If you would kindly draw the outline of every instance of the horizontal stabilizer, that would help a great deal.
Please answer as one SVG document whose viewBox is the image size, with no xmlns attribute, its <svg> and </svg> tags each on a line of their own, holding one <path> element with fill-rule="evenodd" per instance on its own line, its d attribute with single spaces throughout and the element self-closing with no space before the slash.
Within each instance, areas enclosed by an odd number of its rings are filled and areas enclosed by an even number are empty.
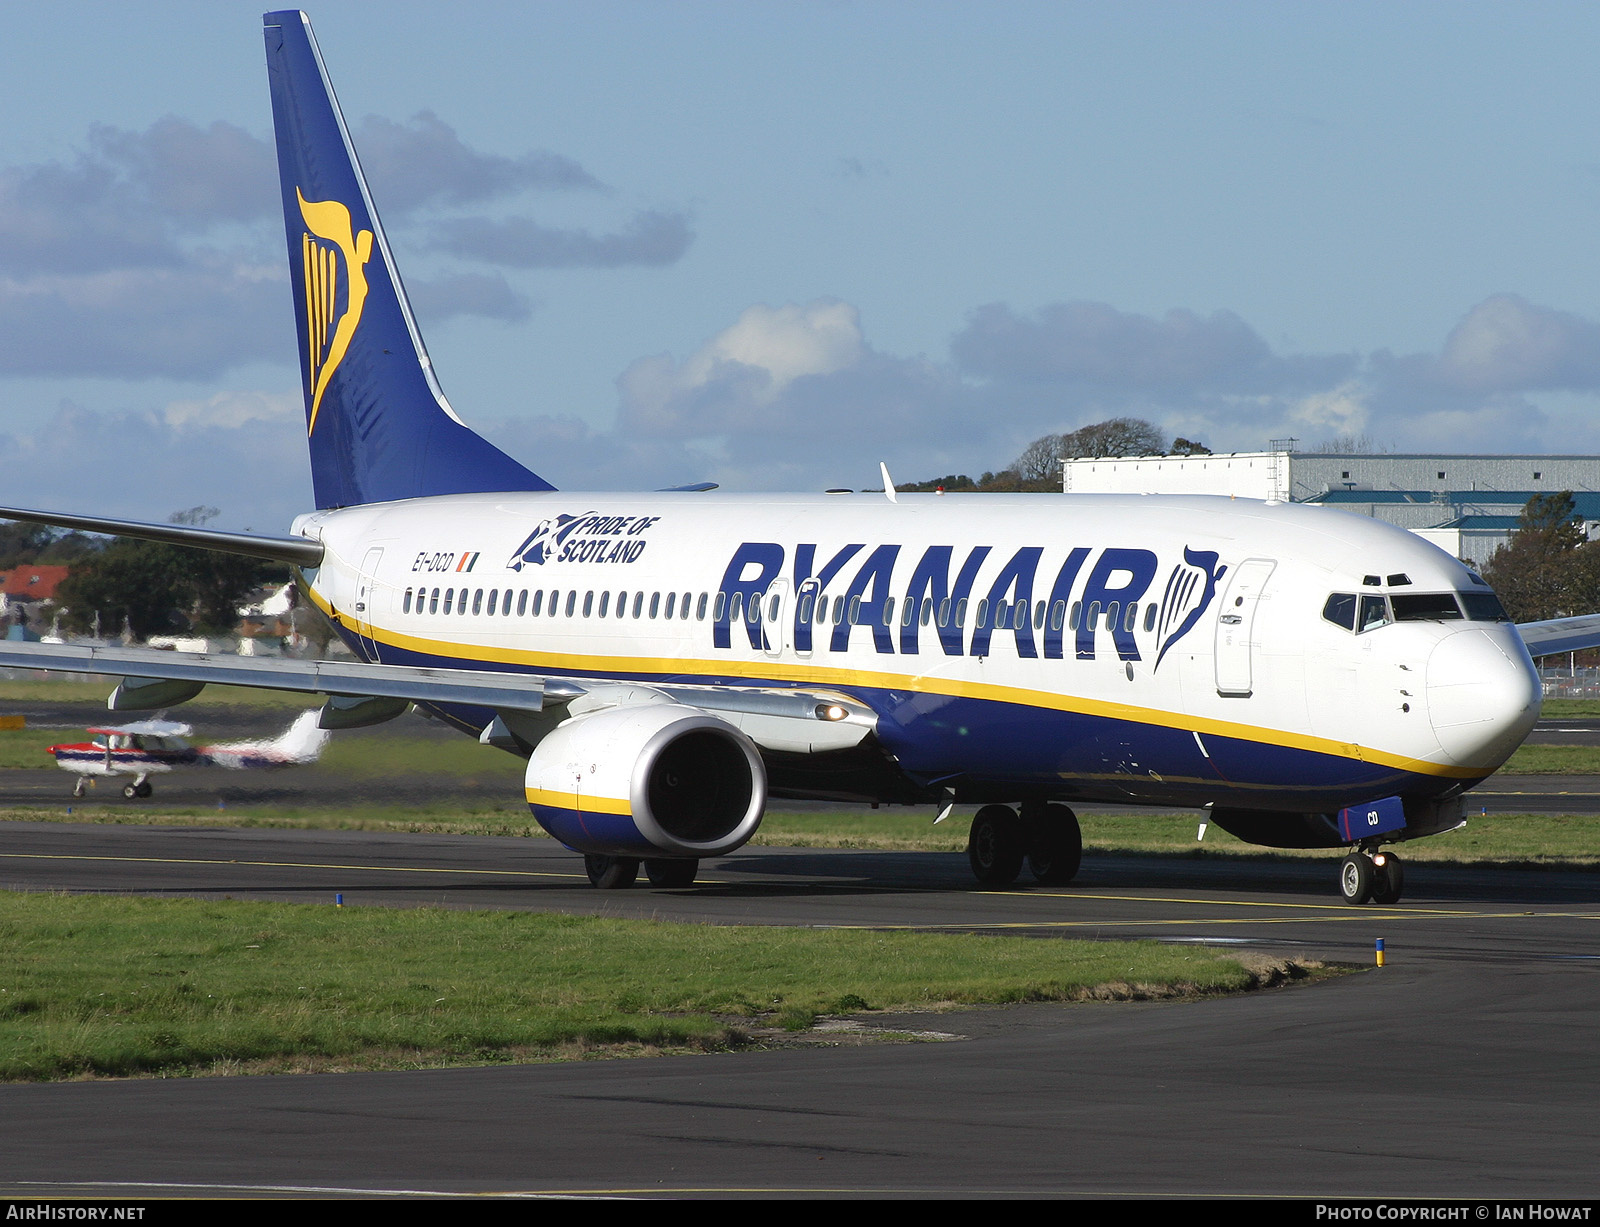
<svg viewBox="0 0 1600 1227">
<path fill-rule="evenodd" d="M 176 524 L 156 524 L 24 509 L 0 508 L 0 518 L 100 534 L 126 536 L 172 544 L 190 546 L 312 567 L 320 565 L 324 552 L 322 543 L 299 537 L 272 537 L 226 532 Z"/>
</svg>

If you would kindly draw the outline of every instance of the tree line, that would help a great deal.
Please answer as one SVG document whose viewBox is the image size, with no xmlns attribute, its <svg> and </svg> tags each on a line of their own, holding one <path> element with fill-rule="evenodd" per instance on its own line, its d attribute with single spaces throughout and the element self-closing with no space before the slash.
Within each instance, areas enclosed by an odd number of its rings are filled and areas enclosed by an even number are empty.
<svg viewBox="0 0 1600 1227">
<path fill-rule="evenodd" d="M 1059 492 L 1062 487 L 1061 461 L 1073 458 L 1212 454 L 1202 443 L 1181 437 L 1170 440 L 1156 425 L 1142 419 L 1119 417 L 1081 427 L 1071 432 L 1047 434 L 1032 442 L 1009 466 L 997 472 L 985 472 L 978 478 L 953 474 L 903 487 L 911 491 L 929 491 L 940 488 L 950 491 L 1015 492 Z"/>
<path fill-rule="evenodd" d="M 286 565 L 198 548 L 127 538 L 108 538 L 20 523 L 0 522 L 0 570 L 36 563 L 66 565 L 71 571 L 55 592 L 63 627 L 77 633 L 120 634 L 126 626 L 139 639 L 161 634 L 222 634 L 232 631 L 238 622 L 237 609 L 258 587 L 287 583 L 291 573 Z M 171 514 L 169 522 L 201 526 L 219 514 L 216 508 L 197 507 Z"/>
</svg>

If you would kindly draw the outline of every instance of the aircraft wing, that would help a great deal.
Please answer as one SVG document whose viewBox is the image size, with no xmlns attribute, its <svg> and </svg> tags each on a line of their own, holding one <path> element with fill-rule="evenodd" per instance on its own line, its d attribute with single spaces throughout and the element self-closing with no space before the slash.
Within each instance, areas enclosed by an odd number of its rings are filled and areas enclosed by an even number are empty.
<svg viewBox="0 0 1600 1227">
<path fill-rule="evenodd" d="M 222 684 L 310 693 L 474 705 L 498 709 L 537 712 L 543 709 L 545 697 L 563 688 L 536 676 L 506 672 L 457 670 L 335 661 L 304 661 L 219 654 L 182 653 L 140 648 L 0 642 L 0 666 L 86 673 L 209 684 Z M 578 688 L 566 688 L 564 699 L 579 693 Z"/>
<path fill-rule="evenodd" d="M 1580 616 L 1517 624 L 1517 629 L 1532 656 L 1536 657 L 1600 647 L 1600 613 Z"/>
<path fill-rule="evenodd" d="M 95 726 L 86 728 L 86 732 L 92 735 L 148 735 L 166 737 L 187 737 L 193 734 L 192 726 L 179 722 L 160 720 L 148 720 L 117 726 Z"/>
<path fill-rule="evenodd" d="M 658 696 L 720 715 L 765 748 L 802 754 L 854 747 L 876 728 L 876 713 L 853 699 L 832 691 L 749 688 L 663 683 L 632 684 L 611 679 L 553 678 L 503 671 L 441 669 L 347 661 L 315 661 L 177 652 L 116 646 L 68 645 L 0 641 L 0 666 L 119 676 L 124 680 L 109 704 L 116 708 L 169 705 L 193 697 L 203 684 L 222 684 L 354 698 L 469 705 L 494 710 L 527 731 L 527 723 L 513 720 L 516 713 L 537 713 L 584 696 L 595 706 L 622 705 Z M 180 691 L 152 701 L 117 702 L 118 695 L 154 682 L 178 684 Z"/>
</svg>

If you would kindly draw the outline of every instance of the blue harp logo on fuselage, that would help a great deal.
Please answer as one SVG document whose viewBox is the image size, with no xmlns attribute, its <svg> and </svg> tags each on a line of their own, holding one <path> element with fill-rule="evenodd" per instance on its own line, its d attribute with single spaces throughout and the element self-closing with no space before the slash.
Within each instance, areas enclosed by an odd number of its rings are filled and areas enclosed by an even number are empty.
<svg viewBox="0 0 1600 1227">
<path fill-rule="evenodd" d="M 314 431 L 323 396 L 346 353 L 362 315 L 368 290 L 365 267 L 371 255 L 374 236 L 371 230 L 354 231 L 349 208 L 336 200 L 308 202 L 297 188 L 296 192 L 306 229 L 302 244 L 308 337 L 310 406 L 308 413 L 308 435 Z"/>
</svg>

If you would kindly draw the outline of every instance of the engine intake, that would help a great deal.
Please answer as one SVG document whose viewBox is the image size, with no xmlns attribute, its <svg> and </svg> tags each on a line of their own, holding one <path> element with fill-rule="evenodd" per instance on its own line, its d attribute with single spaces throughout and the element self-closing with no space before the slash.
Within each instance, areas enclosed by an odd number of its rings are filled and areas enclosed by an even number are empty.
<svg viewBox="0 0 1600 1227">
<path fill-rule="evenodd" d="M 561 724 L 538 743 L 527 767 L 526 796 L 535 817 L 552 836 L 579 853 L 645 857 L 711 857 L 733 852 L 752 836 L 763 816 L 767 787 L 765 769 L 752 741 L 729 723 L 707 713 L 675 703 L 657 702 L 606 708 L 581 714 Z"/>
</svg>

